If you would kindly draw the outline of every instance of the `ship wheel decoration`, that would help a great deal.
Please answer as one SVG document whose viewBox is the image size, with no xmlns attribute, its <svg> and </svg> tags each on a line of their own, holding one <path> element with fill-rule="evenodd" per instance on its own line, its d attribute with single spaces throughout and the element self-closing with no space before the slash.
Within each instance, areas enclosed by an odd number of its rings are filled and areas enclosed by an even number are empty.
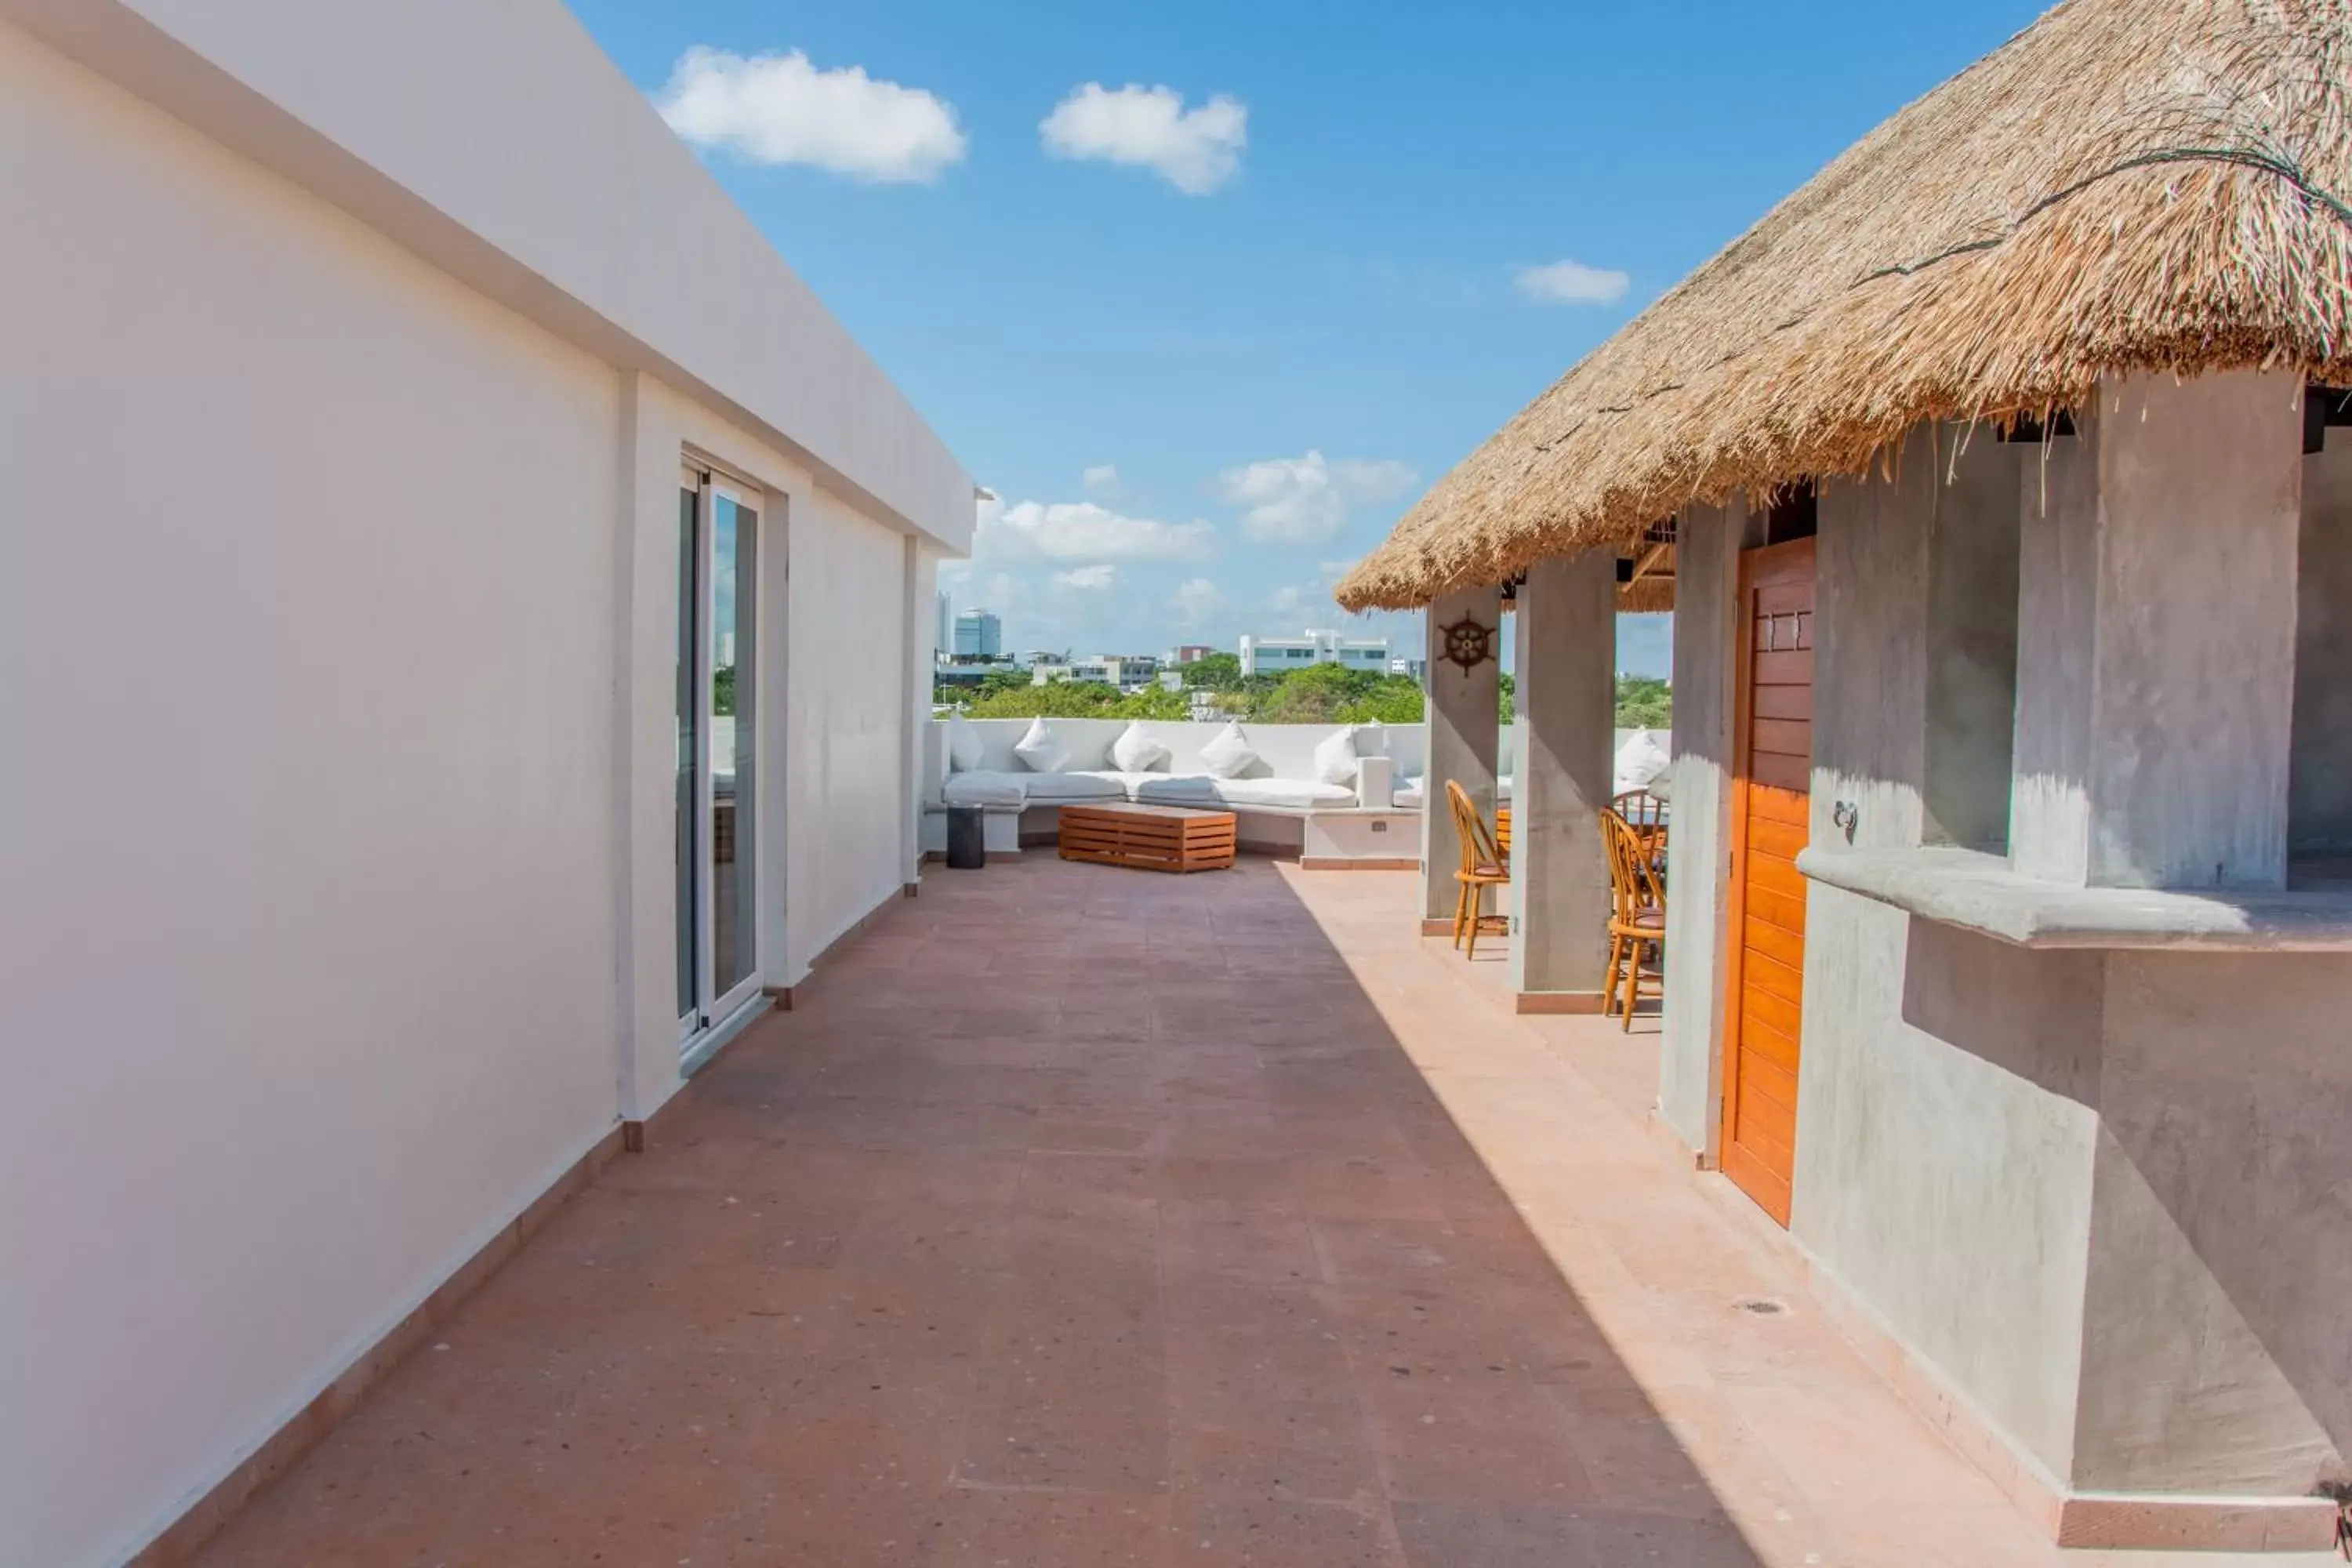
<svg viewBox="0 0 2352 1568">
<path fill-rule="evenodd" d="M 1493 657 L 1494 630 L 1474 619 L 1466 618 L 1442 628 L 1445 658 L 1465 670 L 1472 669 Z"/>
</svg>

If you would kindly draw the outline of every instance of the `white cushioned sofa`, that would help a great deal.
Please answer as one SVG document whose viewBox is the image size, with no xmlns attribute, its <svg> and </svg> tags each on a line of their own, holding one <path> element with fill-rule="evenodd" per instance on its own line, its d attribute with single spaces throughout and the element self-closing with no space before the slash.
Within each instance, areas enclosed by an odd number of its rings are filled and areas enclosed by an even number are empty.
<svg viewBox="0 0 2352 1568">
<path fill-rule="evenodd" d="M 1049 841 L 1060 805 L 1118 801 L 1231 809 L 1240 820 L 1242 842 L 1250 848 L 1328 859 L 1370 858 L 1384 861 L 1418 858 L 1418 838 L 1404 823 L 1418 813 L 1418 799 L 1396 800 L 1398 780 L 1417 781 L 1425 753 L 1424 727 L 1239 723 L 1242 739 L 1256 760 L 1229 777 L 1213 773 L 1203 753 L 1228 726 L 1223 722 L 1134 721 L 1138 733 L 1167 749 L 1166 761 L 1147 770 L 1121 770 L 1110 752 L 1130 727 L 1129 720 L 1045 720 L 1053 740 L 1070 753 L 1062 766 L 1040 770 L 1015 751 L 1034 723 L 1028 719 L 941 720 L 930 724 L 927 752 L 932 806 L 980 806 L 990 813 L 988 838 L 992 853 Z M 1349 783 L 1322 778 L 1316 748 L 1343 731 L 1354 733 L 1359 758 Z M 957 765 L 950 728 L 963 736 L 969 765 Z M 1376 857 L 1349 853 L 1342 846 L 1360 844 L 1381 852 Z M 926 847 L 945 830 L 927 817 Z"/>
</svg>

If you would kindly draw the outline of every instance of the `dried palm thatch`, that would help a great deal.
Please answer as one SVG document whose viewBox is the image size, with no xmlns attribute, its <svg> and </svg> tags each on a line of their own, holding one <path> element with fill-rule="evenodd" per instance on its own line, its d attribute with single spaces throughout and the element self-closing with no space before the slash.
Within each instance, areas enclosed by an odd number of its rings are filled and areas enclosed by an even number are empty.
<svg viewBox="0 0 2352 1568">
<path fill-rule="evenodd" d="M 1621 586 L 1616 595 L 1616 607 L 1622 613 L 1651 613 L 1672 610 L 1675 605 L 1675 580 L 1671 574 L 1646 576 L 1638 581 Z"/>
<path fill-rule="evenodd" d="M 1411 608 L 1453 589 L 1501 580 L 1542 557 L 1632 539 L 1653 519 L 1813 475 L 1860 474 L 1921 420 L 2003 420 L 2085 399 L 2102 375 L 2260 367 L 2352 382 L 2352 0 L 2072 0 L 1875 130 L 1589 356 L 1434 487 L 1336 592 L 1348 608 Z"/>
</svg>

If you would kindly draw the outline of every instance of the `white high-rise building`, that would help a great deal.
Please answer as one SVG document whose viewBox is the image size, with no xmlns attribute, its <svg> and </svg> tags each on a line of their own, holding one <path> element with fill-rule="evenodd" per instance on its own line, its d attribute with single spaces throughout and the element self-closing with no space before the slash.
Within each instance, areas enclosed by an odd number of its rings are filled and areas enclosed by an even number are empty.
<svg viewBox="0 0 2352 1568">
<path fill-rule="evenodd" d="M 935 658 L 944 659 L 951 656 L 953 649 L 951 597 L 944 589 L 937 593 L 937 613 L 934 641 Z"/>
</svg>

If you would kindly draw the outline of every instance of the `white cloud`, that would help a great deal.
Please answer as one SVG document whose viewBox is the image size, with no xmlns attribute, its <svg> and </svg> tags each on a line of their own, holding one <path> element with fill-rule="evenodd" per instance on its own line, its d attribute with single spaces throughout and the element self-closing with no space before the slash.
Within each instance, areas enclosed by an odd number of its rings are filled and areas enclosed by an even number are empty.
<svg viewBox="0 0 2352 1568">
<path fill-rule="evenodd" d="M 1055 587 L 1082 592 L 1108 592 L 1118 584 L 1119 574 L 1117 567 L 1107 563 L 1079 567 L 1054 574 L 1052 580 Z"/>
<path fill-rule="evenodd" d="M 1113 91 L 1091 81 L 1069 93 L 1040 125 L 1041 143 L 1049 154 L 1060 158 L 1103 161 L 1149 168 L 1187 195 L 1209 195 L 1235 174 L 1246 140 L 1246 107 L 1222 93 L 1198 108 L 1184 110 L 1182 96 L 1173 89 L 1130 84 Z"/>
<path fill-rule="evenodd" d="M 1326 543 L 1340 532 L 1352 505 L 1392 499 L 1411 488 L 1416 477 L 1408 466 L 1392 460 L 1328 459 L 1312 449 L 1301 458 L 1268 459 L 1226 469 L 1219 475 L 1213 489 L 1222 500 L 1244 508 L 1243 527 L 1249 538 L 1263 542 L 1299 545 Z"/>
<path fill-rule="evenodd" d="M 1224 594 L 1211 580 L 1196 577 L 1180 584 L 1171 596 L 1171 605 L 1181 624 L 1187 626 L 1197 626 L 1223 613 L 1229 603 Z"/>
<path fill-rule="evenodd" d="M 1203 521 L 1177 523 L 1125 516 L 1092 502 L 1042 503 L 1026 500 L 1012 506 L 984 501 L 981 503 L 973 553 L 992 558 L 1038 559 L 1095 563 L 1204 559 L 1213 552 L 1214 525 Z"/>
<path fill-rule="evenodd" d="M 748 57 L 696 45 L 680 57 L 655 105 L 677 134 L 695 146 L 726 150 L 760 164 L 806 164 L 871 182 L 928 182 L 965 155 L 967 140 L 950 104 L 927 91 L 870 78 L 861 67 L 819 70 L 802 51 Z"/>
<path fill-rule="evenodd" d="M 1115 465 L 1104 464 L 1086 468 L 1081 474 L 1083 486 L 1088 494 L 1106 499 L 1118 496 L 1120 489 L 1119 475 Z"/>
<path fill-rule="evenodd" d="M 1515 276 L 1520 293 L 1538 302 L 1559 304 L 1612 304 L 1622 299 L 1631 279 L 1623 271 L 1593 268 L 1571 259 L 1564 259 L 1549 264 L 1521 268 Z"/>
</svg>

